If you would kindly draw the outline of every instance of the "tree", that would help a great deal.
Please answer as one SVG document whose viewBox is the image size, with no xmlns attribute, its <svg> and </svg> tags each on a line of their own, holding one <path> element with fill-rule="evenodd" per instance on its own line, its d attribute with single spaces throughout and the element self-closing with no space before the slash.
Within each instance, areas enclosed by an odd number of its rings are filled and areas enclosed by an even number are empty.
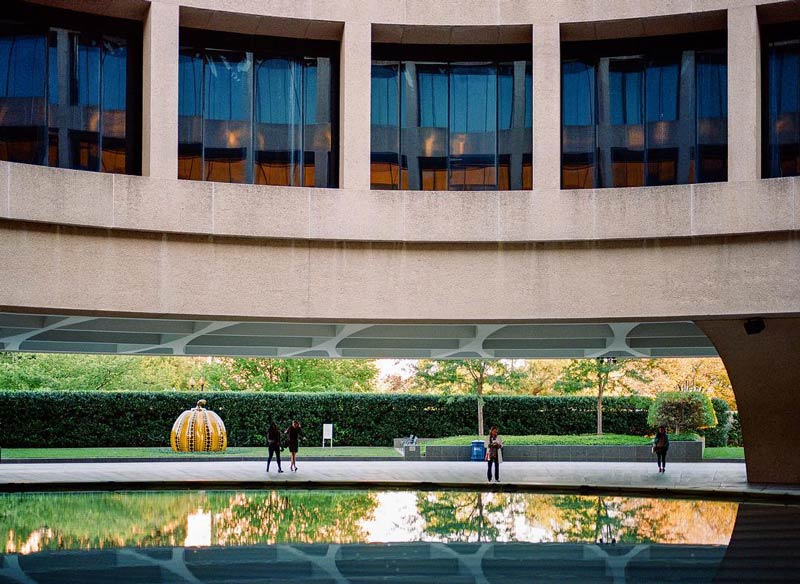
<svg viewBox="0 0 800 584">
<path fill-rule="evenodd" d="M 335 391 L 365 392 L 374 390 L 378 371 L 374 361 L 349 359 L 282 359 L 260 358 L 230 358 L 218 360 L 216 366 L 204 368 L 201 373 L 205 374 L 209 387 L 234 390 L 281 391 L 300 391 L 304 392 Z"/>
<path fill-rule="evenodd" d="M 654 366 L 654 362 L 645 360 L 606 358 L 572 360 L 563 370 L 554 385 L 554 390 L 563 393 L 575 393 L 596 387 L 597 403 L 597 435 L 603 435 L 603 406 L 602 401 L 604 394 L 608 391 L 621 390 L 632 392 L 630 382 L 635 381 L 646 384 L 652 380 L 649 374 Z"/>
<path fill-rule="evenodd" d="M 669 428 L 673 428 L 676 434 L 682 431 L 692 431 L 716 426 L 718 422 L 711 400 L 703 393 L 696 391 L 680 391 L 676 392 L 664 392 L 658 395 L 650 407 L 648 414 L 648 424 L 653 427 L 663 425 Z"/>
<path fill-rule="evenodd" d="M 434 390 L 453 391 L 461 393 L 473 393 L 477 396 L 478 406 L 477 416 L 478 420 L 478 435 L 484 435 L 483 398 L 485 386 L 494 387 L 512 388 L 518 386 L 523 375 L 514 368 L 512 363 L 500 360 L 480 359 L 464 359 L 462 360 L 420 360 L 413 367 L 413 377 L 418 386 L 429 391 Z"/>
</svg>

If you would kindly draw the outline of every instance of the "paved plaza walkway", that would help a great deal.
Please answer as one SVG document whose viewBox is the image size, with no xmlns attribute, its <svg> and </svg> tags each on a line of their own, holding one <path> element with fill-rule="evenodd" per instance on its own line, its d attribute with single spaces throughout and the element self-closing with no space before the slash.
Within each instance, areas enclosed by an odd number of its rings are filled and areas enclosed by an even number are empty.
<svg viewBox="0 0 800 584">
<path fill-rule="evenodd" d="M 288 471 L 278 475 L 275 464 L 267 475 L 264 462 L 155 462 L 12 464 L 0 463 L 0 491 L 43 490 L 83 490 L 263 488 L 403 488 L 416 489 L 449 488 L 578 492 L 611 492 L 753 500 L 780 499 L 800 504 L 800 488 L 747 484 L 745 465 L 740 463 L 677 463 L 668 465 L 666 473 L 659 474 L 655 464 L 644 463 L 578 462 L 506 462 L 501 465 L 501 483 L 487 483 L 485 464 L 474 462 L 423 462 L 305 461 L 298 459 L 299 471 L 295 473 Z"/>
</svg>

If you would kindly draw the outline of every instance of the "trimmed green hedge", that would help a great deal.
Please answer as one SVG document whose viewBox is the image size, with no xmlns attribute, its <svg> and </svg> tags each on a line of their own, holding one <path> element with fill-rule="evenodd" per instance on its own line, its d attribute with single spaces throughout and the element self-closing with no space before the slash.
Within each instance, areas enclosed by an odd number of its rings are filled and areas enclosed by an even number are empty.
<svg viewBox="0 0 800 584">
<path fill-rule="evenodd" d="M 742 431 L 740 423 L 739 412 L 734 410 L 731 417 L 731 425 L 728 437 L 727 445 L 740 447 L 743 446 Z"/>
<path fill-rule="evenodd" d="M 181 412 L 194 406 L 201 397 L 208 401 L 207 407 L 220 415 L 226 425 L 230 446 L 262 446 L 268 425 L 274 419 L 283 429 L 296 417 L 304 425 L 308 446 L 321 444 L 322 423 L 334 422 L 334 444 L 345 446 L 370 446 L 391 445 L 392 438 L 412 434 L 432 438 L 475 433 L 478 399 L 473 396 L 449 396 L 324 393 L 204 392 L 169 392 L 26 391 L 22 392 L 0 392 L 0 447 L 63 447 L 168 446 L 171 427 Z M 559 435 L 592 433 L 595 428 L 595 399 L 591 397 L 506 397 L 490 396 L 485 398 L 484 411 L 486 426 L 498 425 L 504 434 L 544 434 Z M 652 433 L 646 422 L 650 398 L 604 398 L 604 430 L 609 433 L 642 435 Z"/>
<path fill-rule="evenodd" d="M 728 403 L 724 399 L 716 398 L 712 398 L 712 403 L 718 422 L 717 426 L 699 431 L 699 434 L 705 436 L 706 440 L 705 447 L 723 447 L 728 445 L 728 437 L 731 426 L 731 415 Z"/>
</svg>

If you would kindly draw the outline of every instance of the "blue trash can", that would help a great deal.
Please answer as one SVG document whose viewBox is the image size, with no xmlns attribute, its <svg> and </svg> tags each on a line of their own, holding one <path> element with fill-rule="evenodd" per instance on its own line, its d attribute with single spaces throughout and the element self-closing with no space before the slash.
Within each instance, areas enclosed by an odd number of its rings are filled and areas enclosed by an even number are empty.
<svg viewBox="0 0 800 584">
<path fill-rule="evenodd" d="M 485 454 L 485 449 L 484 442 L 480 440 L 476 440 L 471 442 L 471 461 L 483 461 Z"/>
</svg>

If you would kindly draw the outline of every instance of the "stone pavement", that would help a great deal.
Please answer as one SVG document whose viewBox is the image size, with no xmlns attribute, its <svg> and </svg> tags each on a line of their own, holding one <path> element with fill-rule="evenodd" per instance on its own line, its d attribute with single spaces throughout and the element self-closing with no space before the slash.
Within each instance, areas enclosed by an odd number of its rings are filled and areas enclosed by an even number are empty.
<svg viewBox="0 0 800 584">
<path fill-rule="evenodd" d="M 476 462 L 399 462 L 304 461 L 300 457 L 298 473 L 287 471 L 278 475 L 275 465 L 267 475 L 264 462 L 206 462 L 96 463 L 0 464 L 0 491 L 175 489 L 349 488 L 427 489 L 446 488 L 516 491 L 601 492 L 666 496 L 782 501 L 800 504 L 800 487 L 772 486 L 747 484 L 744 464 L 718 463 L 669 463 L 666 473 L 658 474 L 655 463 L 569 462 L 506 462 L 501 465 L 501 482 L 488 484 L 485 464 Z"/>
</svg>

